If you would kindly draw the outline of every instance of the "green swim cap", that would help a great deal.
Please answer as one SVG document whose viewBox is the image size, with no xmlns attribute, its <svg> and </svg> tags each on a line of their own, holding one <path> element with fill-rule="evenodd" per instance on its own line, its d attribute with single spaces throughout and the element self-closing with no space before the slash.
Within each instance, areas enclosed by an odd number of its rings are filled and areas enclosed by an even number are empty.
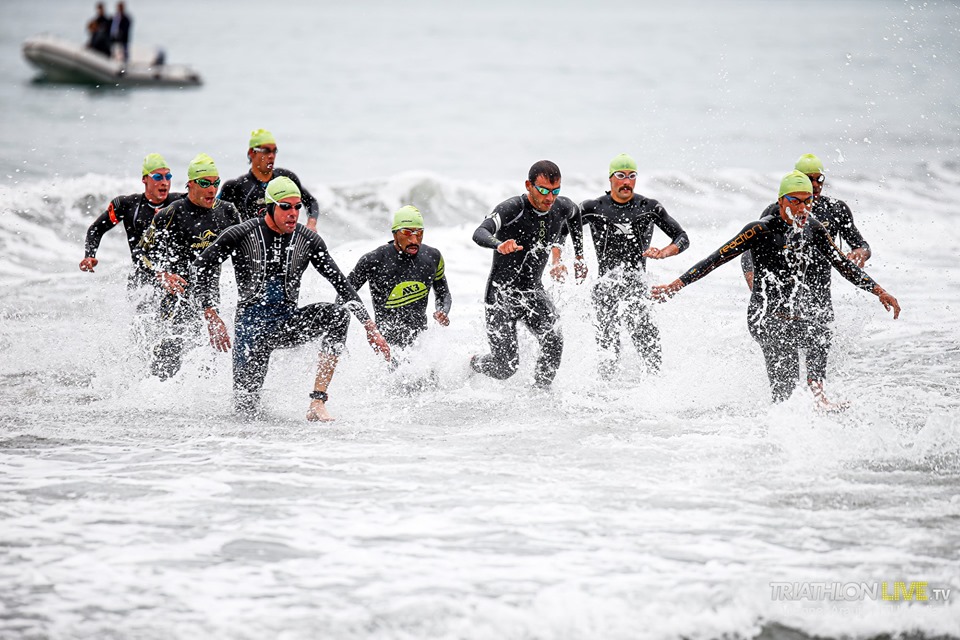
<svg viewBox="0 0 960 640">
<path fill-rule="evenodd" d="M 609 176 L 618 171 L 637 171 L 638 166 L 635 160 L 630 156 L 624 153 L 623 153 L 610 160 L 608 175 Z"/>
<path fill-rule="evenodd" d="M 249 142 L 249 148 L 259 147 L 265 144 L 271 144 L 276 145 L 276 141 L 273 134 L 271 132 L 264 129 L 257 129 L 259 130 L 252 131 Z"/>
<path fill-rule="evenodd" d="M 422 214 L 417 208 L 411 205 L 405 205 L 394 214 L 392 230 L 395 232 L 402 228 L 408 228 L 423 229 L 424 227 Z"/>
<path fill-rule="evenodd" d="M 814 154 L 803 154 L 797 161 L 795 165 L 795 169 L 805 174 L 820 174 L 824 173 L 824 166 L 821 160 Z"/>
<path fill-rule="evenodd" d="M 158 169 L 165 168 L 169 168 L 169 166 L 161 155 L 156 153 L 152 153 L 147 155 L 144 159 L 142 167 L 142 175 L 145 176 L 152 173 Z"/>
<path fill-rule="evenodd" d="M 204 153 L 200 153 L 190 163 L 187 173 L 189 182 L 199 178 L 212 177 L 219 177 L 219 172 L 212 158 L 208 155 Z"/>
<path fill-rule="evenodd" d="M 268 203 L 276 203 L 286 198 L 293 196 L 301 197 L 301 192 L 294 181 L 287 177 L 277 177 L 269 182 L 266 190 L 265 199 Z"/>
<path fill-rule="evenodd" d="M 796 192 L 813 193 L 812 183 L 808 177 L 800 171 L 795 170 L 783 176 L 780 185 L 778 198 L 788 194 Z"/>
</svg>

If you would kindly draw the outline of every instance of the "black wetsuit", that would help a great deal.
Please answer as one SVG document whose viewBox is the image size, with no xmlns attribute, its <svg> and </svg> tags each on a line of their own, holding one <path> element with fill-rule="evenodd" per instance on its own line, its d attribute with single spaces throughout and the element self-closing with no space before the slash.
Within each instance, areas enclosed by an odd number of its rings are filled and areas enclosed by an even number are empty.
<svg viewBox="0 0 960 640">
<path fill-rule="evenodd" d="M 805 274 L 808 293 L 807 304 L 803 311 L 804 318 L 810 323 L 809 332 L 818 338 L 811 341 L 805 351 L 805 359 L 808 381 L 821 383 L 826 377 L 827 360 L 832 341 L 832 323 L 834 319 L 831 291 L 831 263 L 817 251 Z M 846 241 L 852 249 L 865 249 L 870 255 L 870 247 L 856 227 L 850 208 L 841 200 L 821 196 L 815 199 L 811 214 L 821 223 L 835 243 L 839 239 Z M 751 251 L 746 251 L 741 258 L 741 265 L 744 273 L 753 273 L 754 267 Z M 771 203 L 760 217 L 779 216 L 779 204 Z"/>
<path fill-rule="evenodd" d="M 445 276 L 444 261 L 439 250 L 424 244 L 420 245 L 418 253 L 413 255 L 398 251 L 393 240 L 362 256 L 347 278 L 357 291 L 369 281 L 377 327 L 390 346 L 408 347 L 428 326 L 427 312 L 429 291 L 434 288 L 436 310 L 448 315 L 453 301 Z"/>
<path fill-rule="evenodd" d="M 202 308 L 217 308 L 219 301 L 219 278 L 221 263 L 232 256 L 239 296 L 235 325 L 235 342 L 233 346 L 233 368 L 237 407 L 242 410 L 257 405 L 273 349 L 296 346 L 320 338 L 322 353 L 339 355 L 345 343 L 349 321 L 348 308 L 362 323 L 370 319 L 354 288 L 344 276 L 330 255 L 322 238 L 299 223 L 292 234 L 280 234 L 270 229 L 263 218 L 246 221 L 225 231 L 195 262 L 197 301 Z M 299 289 L 304 272 L 310 263 L 329 281 L 345 304 L 317 303 L 298 308 Z"/>
<path fill-rule="evenodd" d="M 90 36 L 87 47 L 92 49 L 108 57 L 111 55 L 111 40 L 110 36 L 111 22 L 111 18 L 104 15 L 98 15 L 93 18 L 88 25 L 88 29 Z"/>
<path fill-rule="evenodd" d="M 472 238 L 477 244 L 494 250 L 492 266 L 485 293 L 487 335 L 491 350 L 490 354 L 474 357 L 470 364 L 474 370 L 498 379 L 508 378 L 516 372 L 519 362 L 516 322 L 521 320 L 536 337 L 542 348 L 536 366 L 535 381 L 538 386 L 549 386 L 554 379 L 562 357 L 563 340 L 556 308 L 543 287 L 542 278 L 552 247 L 558 246 L 563 228 L 570 228 L 577 255 L 582 255 L 582 224 L 578 206 L 567 197 L 558 197 L 548 212 L 537 212 L 525 195 L 512 198 L 498 205 L 476 230 Z M 508 254 L 501 254 L 495 249 L 509 238 L 514 240 L 524 249 Z"/>
<path fill-rule="evenodd" d="M 264 214 L 266 188 L 269 182 L 262 182 L 254 176 L 252 170 L 239 178 L 226 181 L 223 186 L 219 195 L 220 200 L 232 203 L 237 209 L 242 220 L 254 218 L 262 218 Z M 301 197 L 308 219 L 317 219 L 319 215 L 319 206 L 317 200 L 303 187 L 298 178 L 292 171 L 280 168 L 273 168 L 273 177 L 289 177 L 301 191 Z"/>
<path fill-rule="evenodd" d="M 774 401 L 782 401 L 789 397 L 795 387 L 799 374 L 799 352 L 818 338 L 803 315 L 810 304 L 810 291 L 805 275 L 821 254 L 851 283 L 864 290 L 870 290 L 877 285 L 866 273 L 845 257 L 833 242 L 824 226 L 812 217 L 798 233 L 778 215 L 747 224 L 738 235 L 680 277 L 684 284 L 692 283 L 748 250 L 752 252 L 755 271 L 754 284 L 748 310 L 748 328 L 763 350 Z"/>
<path fill-rule="evenodd" d="M 661 359 L 659 332 L 650 315 L 648 286 L 645 274 L 646 259 L 642 255 L 650 246 L 655 226 L 660 228 L 682 252 L 689 247 L 689 238 L 681 226 L 669 215 L 658 201 L 635 194 L 629 202 L 621 204 L 613 200 L 608 191 L 605 196 L 581 202 L 581 213 L 584 224 L 589 224 L 597 256 L 600 277 L 592 293 L 596 311 L 597 342 L 601 348 L 611 354 L 612 358 L 601 364 L 601 373 L 608 376 L 620 355 L 620 323 L 625 322 L 638 352 L 651 370 L 659 370 Z"/>
<path fill-rule="evenodd" d="M 139 286 L 149 281 L 152 274 L 144 269 L 141 259 L 140 240 L 152 221 L 156 212 L 183 197 L 184 193 L 169 193 L 164 201 L 158 204 L 149 203 L 144 193 L 115 197 L 105 210 L 88 228 L 85 243 L 85 257 L 95 257 L 101 241 L 105 233 L 122 222 L 125 230 L 135 270 L 130 276 L 129 286 Z"/>
<path fill-rule="evenodd" d="M 143 254 L 141 258 L 144 267 L 152 273 L 166 272 L 175 274 L 187 280 L 187 290 L 183 296 L 175 296 L 159 291 L 160 298 L 158 318 L 166 334 L 154 349 L 153 374 L 165 379 L 172 376 L 180 369 L 186 335 L 196 333 L 200 327 L 200 314 L 193 298 L 191 268 L 194 261 L 227 228 L 240 222 L 234 205 L 217 201 L 212 209 L 200 207 L 185 197 L 157 213 L 141 241 Z M 155 274 L 151 280 L 157 282 Z"/>
</svg>

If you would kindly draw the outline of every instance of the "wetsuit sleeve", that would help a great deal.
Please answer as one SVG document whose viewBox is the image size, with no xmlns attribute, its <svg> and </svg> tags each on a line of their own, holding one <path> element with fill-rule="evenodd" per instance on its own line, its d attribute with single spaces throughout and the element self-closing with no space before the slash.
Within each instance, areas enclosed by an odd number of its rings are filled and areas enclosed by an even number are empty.
<svg viewBox="0 0 960 640">
<path fill-rule="evenodd" d="M 433 284 L 434 292 L 435 296 L 436 310 L 448 315 L 452 304 L 452 296 L 445 277 L 445 264 L 442 256 L 440 256 L 438 266 L 434 277 Z"/>
<path fill-rule="evenodd" d="M 753 273 L 755 269 L 754 266 L 752 256 L 752 251 L 747 251 L 742 254 L 741 261 L 741 266 L 743 274 L 749 273 Z"/>
<path fill-rule="evenodd" d="M 688 285 L 704 277 L 712 271 L 740 255 L 751 248 L 752 241 L 765 233 L 767 229 L 763 223 L 757 221 L 746 225 L 737 236 L 733 238 L 707 257 L 696 264 L 679 278 L 684 285 Z"/>
<path fill-rule="evenodd" d="M 343 274 L 330 255 L 324 241 L 315 233 L 305 230 L 308 234 L 311 250 L 310 260 L 319 273 L 327 279 L 334 288 L 338 295 L 338 300 L 343 300 L 343 306 L 349 309 L 360 322 L 364 323 L 371 319 L 357 293 L 355 289 Z"/>
<path fill-rule="evenodd" d="M 365 254 L 358 261 L 354 268 L 347 277 L 348 281 L 357 293 L 363 286 L 369 280 L 374 268 L 375 261 L 369 257 L 369 254 Z M 339 294 L 336 303 L 342 305 L 346 302 Z"/>
<path fill-rule="evenodd" d="M 866 249 L 869 258 L 872 253 L 869 245 L 856 226 L 853 218 L 852 211 L 846 203 L 841 201 L 837 201 L 839 224 L 839 234 L 841 238 L 849 244 L 852 249 Z"/>
<path fill-rule="evenodd" d="M 678 247 L 680 253 L 686 250 L 690 244 L 689 239 L 687 234 L 677 221 L 669 215 L 660 203 L 656 203 L 654 208 L 656 215 L 654 222 L 665 234 L 671 238 L 671 242 Z"/>
<path fill-rule="evenodd" d="M 238 208 L 234 204 L 230 203 L 226 203 L 227 210 L 226 211 L 226 216 L 231 226 L 237 225 L 242 222 Z"/>
<path fill-rule="evenodd" d="M 492 249 L 496 249 L 501 244 L 500 240 L 496 238 L 495 234 L 499 229 L 499 214 L 495 211 L 494 214 L 484 220 L 477 228 L 473 235 L 473 241 L 480 246 Z"/>
<path fill-rule="evenodd" d="M 114 199 L 108 206 L 107 210 L 102 213 L 90 226 L 87 231 L 85 241 L 85 257 L 95 257 L 103 235 L 119 223 L 120 219 L 117 214 L 119 207 L 118 199 Z"/>
<path fill-rule="evenodd" d="M 221 264 L 234 253 L 243 235 L 243 230 L 235 226 L 226 230 L 208 247 L 200 254 L 193 264 L 195 276 L 195 296 L 203 309 L 212 308 L 216 309 L 219 304 L 219 282 L 221 270 Z"/>
<path fill-rule="evenodd" d="M 583 234 L 583 227 L 582 214 L 579 206 L 575 203 L 571 203 L 571 210 L 566 220 L 565 229 L 569 231 L 574 249 L 575 256 L 582 257 L 584 253 Z M 565 231 L 560 234 L 564 238 L 563 245 L 565 242 Z"/>
<path fill-rule="evenodd" d="M 354 268 L 350 273 L 347 278 L 352 287 L 358 292 L 369 280 L 372 272 L 373 262 L 367 255 L 363 255 L 358 261 Z"/>
<path fill-rule="evenodd" d="M 814 229 L 813 237 L 816 249 L 831 262 L 832 266 L 847 280 L 857 287 L 869 291 L 878 285 L 867 273 L 846 257 L 833 241 L 824 227 L 817 223 Z"/>
</svg>

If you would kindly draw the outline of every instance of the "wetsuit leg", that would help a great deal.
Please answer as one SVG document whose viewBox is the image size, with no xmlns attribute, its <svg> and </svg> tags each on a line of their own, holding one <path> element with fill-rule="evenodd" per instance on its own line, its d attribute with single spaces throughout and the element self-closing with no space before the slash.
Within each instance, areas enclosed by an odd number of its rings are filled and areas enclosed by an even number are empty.
<svg viewBox="0 0 960 640">
<path fill-rule="evenodd" d="M 519 364 L 519 350 L 517 336 L 515 305 L 511 300 L 502 295 L 495 304 L 487 304 L 485 311 L 487 336 L 490 347 L 490 353 L 482 356 L 474 356 L 471 360 L 471 366 L 475 371 L 497 379 L 506 379 L 515 374 Z"/>
<path fill-rule="evenodd" d="M 759 344 L 763 353 L 774 402 L 781 402 L 789 398 L 796 386 L 799 375 L 799 332 L 803 329 L 794 322 L 767 321 L 757 324 L 750 324 L 750 333 Z"/>
<path fill-rule="evenodd" d="M 620 354 L 619 292 L 615 284 L 608 280 L 601 280 L 594 287 L 592 294 L 596 317 L 595 324 L 597 344 L 601 350 L 600 373 L 602 377 L 607 378 L 614 373 Z"/>
<path fill-rule="evenodd" d="M 233 352 L 235 407 L 242 412 L 254 412 L 259 406 L 260 394 L 268 369 L 271 354 L 275 349 L 294 347 L 319 339 L 321 343 L 320 352 L 337 356 L 343 351 L 350 319 L 345 307 L 330 303 L 318 303 L 301 308 L 251 307 L 238 313 L 236 325 L 236 336 Z"/>
<path fill-rule="evenodd" d="M 260 392 L 267 373 L 270 358 L 273 348 L 267 336 L 273 335 L 275 325 L 259 315 L 255 307 L 239 311 L 236 318 L 235 337 L 232 353 L 233 359 L 233 383 L 235 409 L 241 413 L 254 413 L 260 408 Z"/>
<path fill-rule="evenodd" d="M 811 322 L 807 324 L 806 340 L 804 346 L 805 359 L 807 371 L 807 378 L 808 382 L 822 383 L 825 379 L 828 355 L 832 341 L 832 331 L 829 323 Z"/>
<path fill-rule="evenodd" d="M 535 385 L 545 387 L 551 385 L 561 362 L 563 346 L 563 338 L 560 328 L 559 315 L 552 301 L 544 290 L 538 290 L 525 295 L 524 300 L 522 320 L 535 336 L 539 342 L 541 351 L 537 361 L 535 372 Z"/>
<path fill-rule="evenodd" d="M 158 324 L 163 327 L 163 336 L 153 348 L 153 360 L 151 364 L 151 373 L 161 379 L 168 379 L 177 373 L 181 367 L 187 337 L 196 334 L 199 327 L 199 319 L 193 307 L 189 302 L 170 296 L 164 296 L 160 302 L 160 309 L 158 315 Z"/>
<path fill-rule="evenodd" d="M 631 337 L 640 357 L 644 360 L 649 371 L 655 373 L 659 371 L 662 360 L 658 327 L 653 322 L 649 302 L 638 295 L 633 295 L 628 303 L 625 312 L 625 318 Z"/>
<path fill-rule="evenodd" d="M 343 352 L 351 317 L 345 307 L 332 303 L 315 303 L 295 310 L 280 323 L 274 345 L 278 348 L 288 348 L 319 340 L 321 353 L 338 356 Z"/>
</svg>

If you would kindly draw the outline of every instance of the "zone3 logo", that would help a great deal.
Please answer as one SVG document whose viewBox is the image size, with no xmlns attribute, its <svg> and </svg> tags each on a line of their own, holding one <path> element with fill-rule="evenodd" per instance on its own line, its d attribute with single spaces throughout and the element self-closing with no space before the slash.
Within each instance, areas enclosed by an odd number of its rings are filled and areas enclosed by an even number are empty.
<svg viewBox="0 0 960 640">
<path fill-rule="evenodd" d="M 422 282 L 416 281 L 406 281 L 400 283 L 395 286 L 389 295 L 385 305 L 386 308 L 391 309 L 402 307 L 408 305 L 424 298 L 429 294 L 429 287 Z"/>
</svg>

